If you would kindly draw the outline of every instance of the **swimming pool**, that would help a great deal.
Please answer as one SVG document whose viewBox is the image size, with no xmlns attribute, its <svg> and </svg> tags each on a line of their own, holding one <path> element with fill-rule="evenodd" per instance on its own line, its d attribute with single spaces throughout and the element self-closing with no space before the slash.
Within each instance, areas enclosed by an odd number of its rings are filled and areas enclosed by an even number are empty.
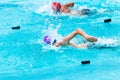
<svg viewBox="0 0 120 80">
<path fill-rule="evenodd" d="M 120 63 L 120 46 L 119 48 L 120 42 L 120 32 L 119 34 L 120 28 L 120 23 L 119 25 L 120 19 L 120 4 L 119 0 L 104 0 L 100 1 L 92 0 L 88 0 L 82 1 L 84 0 L 77 1 L 79 0 L 74 0 L 75 4 L 75 9 L 79 8 L 83 8 L 86 7 L 94 10 L 97 12 L 93 15 L 87 16 L 80 16 L 82 17 L 65 15 L 64 14 L 58 15 L 53 14 L 50 8 L 50 2 L 54 1 L 52 0 L 46 0 L 42 1 L 38 0 L 3 0 L 5 1 L 0 1 L 0 30 L 1 28 L 0 35 L 0 80 L 56 80 L 118 80 L 120 77 L 119 78 L 120 72 L 120 67 L 119 69 Z M 89 34 L 98 37 L 100 40 L 99 44 L 104 45 L 105 43 L 108 47 L 84 49 L 78 49 L 71 47 L 63 47 L 57 48 L 53 46 L 49 46 L 44 43 L 43 41 L 43 37 L 48 34 L 54 36 L 54 37 L 61 36 L 65 36 L 77 28 L 81 28 L 82 29 Z M 91 62 L 90 64 L 82 65 L 81 62 L 85 60 L 90 60 Z M 104 20 L 110 18 L 113 20 L 109 23 L 104 23 Z M 78 36 L 73 40 L 77 42 L 76 38 L 80 40 L 80 42 L 83 41 L 82 37 Z M 16 30 L 10 29 L 15 26 L 20 26 L 20 29 Z M 69 0 L 65 1 L 63 0 L 58 0 L 62 3 L 65 3 L 71 1 Z"/>
</svg>

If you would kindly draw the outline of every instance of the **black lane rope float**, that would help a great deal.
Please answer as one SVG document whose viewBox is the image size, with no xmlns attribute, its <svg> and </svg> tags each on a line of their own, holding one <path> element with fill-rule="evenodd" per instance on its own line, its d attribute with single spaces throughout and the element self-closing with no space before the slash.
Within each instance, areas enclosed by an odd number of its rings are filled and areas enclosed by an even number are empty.
<svg viewBox="0 0 120 80">
<path fill-rule="evenodd" d="M 104 23 L 108 23 L 112 21 L 111 19 L 106 19 L 105 18 Z"/>
<path fill-rule="evenodd" d="M 12 27 L 13 30 L 17 30 L 20 29 L 20 26 L 16 26 Z"/>
<path fill-rule="evenodd" d="M 90 64 L 90 60 L 83 60 L 85 61 L 81 61 L 81 64 Z"/>
</svg>

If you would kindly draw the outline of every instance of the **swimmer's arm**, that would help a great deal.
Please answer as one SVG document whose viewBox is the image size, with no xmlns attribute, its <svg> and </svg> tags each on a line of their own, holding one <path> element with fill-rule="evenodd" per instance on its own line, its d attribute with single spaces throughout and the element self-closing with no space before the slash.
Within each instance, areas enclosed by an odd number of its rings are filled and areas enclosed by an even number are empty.
<svg viewBox="0 0 120 80">
<path fill-rule="evenodd" d="M 74 2 L 69 2 L 71 3 L 63 4 L 68 7 L 73 7 L 74 6 Z"/>
<path fill-rule="evenodd" d="M 85 43 L 84 43 L 77 45 L 71 42 L 69 42 L 69 46 L 70 45 L 76 48 L 87 48 L 87 44 Z"/>
</svg>

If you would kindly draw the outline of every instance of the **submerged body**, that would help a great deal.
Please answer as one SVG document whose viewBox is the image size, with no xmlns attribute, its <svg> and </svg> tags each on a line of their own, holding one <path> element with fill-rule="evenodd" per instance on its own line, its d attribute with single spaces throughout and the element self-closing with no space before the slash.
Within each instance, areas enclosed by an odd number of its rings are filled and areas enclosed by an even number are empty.
<svg viewBox="0 0 120 80">
<path fill-rule="evenodd" d="M 79 15 L 77 16 L 87 15 L 91 14 L 91 10 L 89 9 L 82 9 L 80 10 L 71 10 L 71 13 L 69 14 L 74 15 Z"/>
</svg>

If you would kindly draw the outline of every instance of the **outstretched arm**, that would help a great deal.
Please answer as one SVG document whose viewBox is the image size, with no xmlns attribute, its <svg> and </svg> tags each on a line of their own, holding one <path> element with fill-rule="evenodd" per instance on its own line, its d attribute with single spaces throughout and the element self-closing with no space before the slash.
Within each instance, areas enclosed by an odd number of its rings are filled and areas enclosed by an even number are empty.
<svg viewBox="0 0 120 80">
<path fill-rule="evenodd" d="M 87 35 L 83 30 L 79 29 L 76 30 L 69 34 L 67 36 L 63 38 L 62 43 L 68 42 L 78 34 L 85 38 L 86 40 L 92 42 L 96 42 L 97 40 L 97 38 Z"/>
<path fill-rule="evenodd" d="M 65 6 L 72 7 L 74 6 L 74 2 L 69 2 L 71 3 L 64 4 Z"/>
<path fill-rule="evenodd" d="M 78 29 L 72 32 L 71 34 L 68 35 L 61 40 L 60 42 L 57 42 L 55 44 L 56 47 L 60 46 L 60 45 L 65 44 L 66 42 L 70 42 L 71 39 L 74 38 L 78 34 L 85 38 L 86 40 L 90 42 L 96 42 L 97 41 L 97 38 L 91 36 L 89 36 L 83 31 L 81 29 Z M 73 44 L 74 47 L 77 47 Z M 72 44 L 71 44 L 72 45 Z"/>
</svg>

